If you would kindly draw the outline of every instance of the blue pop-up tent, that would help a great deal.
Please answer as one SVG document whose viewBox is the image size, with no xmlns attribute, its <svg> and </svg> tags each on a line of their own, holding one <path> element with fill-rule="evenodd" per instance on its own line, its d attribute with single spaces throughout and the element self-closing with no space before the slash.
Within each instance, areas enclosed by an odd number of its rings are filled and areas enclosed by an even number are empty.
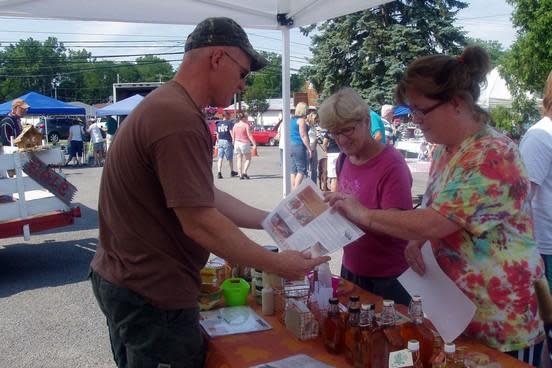
<svg viewBox="0 0 552 368">
<path fill-rule="evenodd" d="M 23 100 L 30 106 L 27 112 L 28 115 L 85 115 L 85 109 L 43 95 L 35 92 L 31 92 L 18 97 Z M 12 109 L 12 99 L 0 105 L 0 115 L 7 115 Z"/>
<path fill-rule="evenodd" d="M 132 110 L 145 98 L 138 94 L 132 96 L 97 110 L 96 111 L 97 116 L 122 115 L 129 115 Z"/>
</svg>

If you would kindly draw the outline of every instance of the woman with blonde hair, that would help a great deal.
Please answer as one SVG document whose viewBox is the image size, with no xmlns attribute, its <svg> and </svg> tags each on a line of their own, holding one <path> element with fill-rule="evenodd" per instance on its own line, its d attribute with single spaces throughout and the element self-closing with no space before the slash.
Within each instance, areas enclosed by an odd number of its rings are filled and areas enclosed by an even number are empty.
<svg viewBox="0 0 552 368">
<path fill-rule="evenodd" d="M 251 145 L 256 149 L 256 143 L 251 134 L 251 129 L 247 119 L 248 117 L 246 113 L 242 112 L 238 112 L 236 115 L 238 122 L 234 126 L 232 130 L 234 139 L 234 148 L 237 158 L 237 169 L 240 180 L 246 179 L 250 179 L 247 173 L 251 162 Z"/>
<path fill-rule="evenodd" d="M 410 240 L 405 252 L 405 259 L 415 272 L 424 275 L 425 265 L 421 250 L 425 243 L 433 252 L 441 268 L 477 308 L 474 317 L 463 333 L 468 337 L 538 367 L 543 337 L 543 324 L 538 311 L 533 283 L 543 277 L 543 265 L 534 241 L 528 194 L 530 183 L 516 145 L 508 138 L 487 125 L 488 114 L 477 105 L 481 85 L 490 69 L 490 60 L 485 50 L 476 46 L 469 46 L 460 56 L 436 55 L 419 58 L 409 65 L 396 90 L 396 102 L 409 105 L 414 122 L 419 126 L 428 142 L 437 144 L 421 209 L 398 211 L 367 208 L 353 196 L 343 193 L 324 194 L 331 205 L 366 230 Z"/>
<path fill-rule="evenodd" d="M 365 208 L 382 209 L 398 212 L 412 209 L 412 200 L 411 193 L 412 177 L 404 158 L 398 150 L 377 140 L 371 133 L 371 114 L 368 106 L 360 96 L 351 88 L 344 88 L 325 100 L 319 108 L 320 124 L 335 141 L 341 150 L 336 162 L 337 192 L 357 199 Z M 408 305 L 410 297 L 397 279 L 408 267 L 404 257 L 404 251 L 408 242 L 404 240 L 377 232 L 365 228 L 365 235 L 358 240 L 344 248 L 341 271 L 341 276 L 368 291 L 387 299 L 391 299 L 398 303 Z"/>
<path fill-rule="evenodd" d="M 308 159 L 311 157 L 312 153 L 310 146 L 308 135 L 308 127 L 305 118 L 307 114 L 307 106 L 305 102 L 301 102 L 296 105 L 294 114 L 291 119 L 290 124 L 290 159 L 291 187 L 293 191 L 302 181 L 307 172 Z"/>
</svg>

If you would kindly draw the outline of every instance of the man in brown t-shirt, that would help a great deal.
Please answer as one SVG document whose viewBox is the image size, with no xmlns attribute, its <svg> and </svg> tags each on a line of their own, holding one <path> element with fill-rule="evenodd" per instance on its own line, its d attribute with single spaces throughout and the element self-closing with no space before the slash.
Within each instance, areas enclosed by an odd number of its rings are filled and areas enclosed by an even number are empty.
<svg viewBox="0 0 552 368">
<path fill-rule="evenodd" d="M 210 133 L 201 111 L 204 106 L 226 106 L 234 93 L 245 89 L 245 78 L 249 72 L 266 66 L 266 60 L 254 51 L 241 27 L 229 18 L 209 18 L 200 23 L 187 39 L 184 59 L 174 79 L 150 93 L 125 121 L 109 151 L 101 181 L 99 205 L 100 245 L 92 262 L 91 278 L 94 292 L 102 311 L 106 315 L 114 358 L 119 367 L 202 367 L 204 353 L 198 321 L 197 299 L 201 282 L 199 273 L 211 252 L 233 263 L 248 265 L 289 278 L 301 277 L 318 264 L 327 261 L 328 257 L 312 259 L 298 252 L 288 251 L 273 254 L 248 239 L 237 227 L 260 228 L 266 212 L 249 206 L 214 187 L 212 173 L 212 145 Z"/>
</svg>

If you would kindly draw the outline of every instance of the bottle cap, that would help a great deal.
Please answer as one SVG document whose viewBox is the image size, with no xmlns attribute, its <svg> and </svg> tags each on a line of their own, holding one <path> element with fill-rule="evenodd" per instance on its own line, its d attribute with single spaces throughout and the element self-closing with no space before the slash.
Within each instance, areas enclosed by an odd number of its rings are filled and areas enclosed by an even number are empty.
<svg viewBox="0 0 552 368">
<path fill-rule="evenodd" d="M 407 345 L 408 350 L 413 351 L 419 351 L 420 347 L 420 345 L 418 341 L 416 340 L 409 340 L 408 343 L 408 347 Z"/>
<path fill-rule="evenodd" d="M 455 344 L 453 343 L 446 343 L 444 346 L 444 352 L 447 353 L 454 353 L 455 351 Z"/>
<path fill-rule="evenodd" d="M 350 301 L 353 302 L 358 302 L 360 299 L 361 298 L 357 295 L 351 295 L 349 298 Z"/>
<path fill-rule="evenodd" d="M 413 295 L 415 296 L 412 296 L 412 301 L 418 302 L 422 301 L 422 300 L 421 296 L 417 295 Z"/>
<path fill-rule="evenodd" d="M 394 301 L 392 300 L 383 300 L 383 306 L 385 307 L 394 306 Z"/>
<path fill-rule="evenodd" d="M 329 303 L 332 304 L 338 304 L 339 302 L 340 301 L 336 298 L 333 298 L 333 297 L 329 299 Z"/>
<path fill-rule="evenodd" d="M 374 308 L 374 304 L 362 304 L 361 307 L 362 310 L 365 311 L 373 310 Z"/>
</svg>

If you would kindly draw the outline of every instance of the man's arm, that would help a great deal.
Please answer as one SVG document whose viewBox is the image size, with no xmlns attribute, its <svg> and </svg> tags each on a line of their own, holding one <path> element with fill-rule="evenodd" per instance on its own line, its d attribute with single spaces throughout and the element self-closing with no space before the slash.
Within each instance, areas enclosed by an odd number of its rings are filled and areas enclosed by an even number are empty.
<svg viewBox="0 0 552 368">
<path fill-rule="evenodd" d="M 328 261 L 330 257 L 320 257 L 312 259 L 307 255 L 294 251 L 286 251 L 279 253 L 273 253 L 258 245 L 245 236 L 231 221 L 215 208 L 209 207 L 197 207 L 193 208 L 175 208 L 174 210 L 179 220 L 184 233 L 207 250 L 232 263 L 246 265 L 269 272 L 275 273 L 289 279 L 296 279 L 302 277 L 320 263 Z"/>
<path fill-rule="evenodd" d="M 268 214 L 268 212 L 250 206 L 228 194 L 215 188 L 215 203 L 216 207 L 223 215 L 227 217 L 235 224 L 240 227 L 255 229 L 262 229 L 261 223 Z"/>
</svg>

